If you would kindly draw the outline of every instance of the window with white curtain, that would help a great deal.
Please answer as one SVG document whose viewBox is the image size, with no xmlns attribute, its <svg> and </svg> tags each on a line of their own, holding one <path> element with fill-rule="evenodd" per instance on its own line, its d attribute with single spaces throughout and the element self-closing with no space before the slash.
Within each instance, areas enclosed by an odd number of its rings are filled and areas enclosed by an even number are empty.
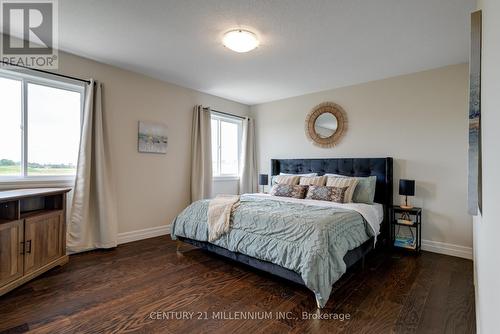
<svg viewBox="0 0 500 334">
<path fill-rule="evenodd" d="M 227 116 L 213 112 L 211 116 L 212 155 L 212 168 L 214 178 L 235 177 L 233 178 L 239 177 L 240 158 L 242 127 L 242 120 L 239 118 Z"/>
<path fill-rule="evenodd" d="M 8 71 L 0 71 L 0 180 L 39 178 L 50 178 L 75 175 L 78 156 L 84 87 L 80 85 Z"/>
</svg>

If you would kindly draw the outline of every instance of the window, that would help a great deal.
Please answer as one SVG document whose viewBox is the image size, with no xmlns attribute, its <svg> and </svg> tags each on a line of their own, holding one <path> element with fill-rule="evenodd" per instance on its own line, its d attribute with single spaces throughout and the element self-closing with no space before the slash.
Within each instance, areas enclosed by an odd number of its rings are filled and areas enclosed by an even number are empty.
<svg viewBox="0 0 500 334">
<path fill-rule="evenodd" d="M 222 115 L 214 112 L 211 117 L 212 154 L 212 161 L 213 177 L 239 177 L 240 157 L 241 136 L 242 130 L 242 123 L 241 119 Z"/>
<path fill-rule="evenodd" d="M 83 86 L 31 76 L 14 72 L 0 71 L 0 179 L 11 178 L 18 178 L 66 176 L 75 176 L 80 136 L 80 131 L 84 88 Z"/>
</svg>

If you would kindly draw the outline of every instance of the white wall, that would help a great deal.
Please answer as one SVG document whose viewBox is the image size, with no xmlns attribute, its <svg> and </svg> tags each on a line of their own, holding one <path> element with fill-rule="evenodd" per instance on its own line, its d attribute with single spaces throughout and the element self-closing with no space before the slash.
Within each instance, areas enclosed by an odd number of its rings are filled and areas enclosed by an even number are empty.
<svg viewBox="0 0 500 334">
<path fill-rule="evenodd" d="M 157 80 L 135 73 L 66 53 L 60 53 L 59 72 L 83 78 L 94 78 L 104 83 L 104 92 L 105 132 L 109 140 L 113 174 L 116 181 L 119 229 L 120 233 L 135 231 L 170 224 L 174 217 L 189 204 L 190 193 L 191 135 L 192 113 L 193 107 L 197 104 L 209 106 L 221 111 L 243 115 L 249 114 L 249 107 L 245 105 Z M 137 124 L 139 120 L 157 121 L 167 124 L 169 143 L 166 155 L 137 153 Z"/>
<path fill-rule="evenodd" d="M 360 157 L 385 157 L 390 156 L 394 158 L 394 180 L 395 202 L 399 204 L 398 183 L 400 178 L 416 179 L 416 197 L 411 198 L 412 204 L 423 207 L 423 235 L 427 249 L 443 248 L 451 254 L 467 257 L 472 257 L 472 223 L 466 209 L 467 165 L 467 110 L 468 64 L 461 64 L 443 68 L 332 90 L 305 95 L 250 107 L 256 121 L 260 173 L 269 172 L 271 158 Z M 327 101 L 332 101 L 342 106 L 348 114 L 348 132 L 338 146 L 331 149 L 318 148 L 307 140 L 304 131 L 304 121 L 307 114 L 315 105 Z"/>
<path fill-rule="evenodd" d="M 482 9 L 483 25 L 482 70 L 482 117 L 482 143 L 483 181 L 482 185 L 483 195 L 483 206 L 482 217 L 477 217 L 474 222 L 474 251 L 476 275 L 476 316 L 478 333 L 498 333 L 498 318 L 500 314 L 500 253 L 499 249 L 500 223 L 499 215 L 500 189 L 500 133 L 499 129 L 500 117 L 500 0 L 481 0 L 478 7 Z"/>
</svg>

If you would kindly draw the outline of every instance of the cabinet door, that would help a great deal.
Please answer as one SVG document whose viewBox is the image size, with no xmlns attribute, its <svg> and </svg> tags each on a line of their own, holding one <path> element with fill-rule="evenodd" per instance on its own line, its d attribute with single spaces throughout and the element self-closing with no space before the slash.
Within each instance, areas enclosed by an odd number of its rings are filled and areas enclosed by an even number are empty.
<svg viewBox="0 0 500 334">
<path fill-rule="evenodd" d="M 63 226 L 64 222 L 63 215 L 63 211 L 56 211 L 58 212 L 49 213 L 25 219 L 25 245 L 24 268 L 24 273 L 28 274 L 59 258 L 64 255 L 62 243 L 63 237 Z"/>
<path fill-rule="evenodd" d="M 10 282 L 19 278 L 23 275 L 23 221 L 20 220 L 6 223 L 0 223 L 0 287 Z"/>
</svg>

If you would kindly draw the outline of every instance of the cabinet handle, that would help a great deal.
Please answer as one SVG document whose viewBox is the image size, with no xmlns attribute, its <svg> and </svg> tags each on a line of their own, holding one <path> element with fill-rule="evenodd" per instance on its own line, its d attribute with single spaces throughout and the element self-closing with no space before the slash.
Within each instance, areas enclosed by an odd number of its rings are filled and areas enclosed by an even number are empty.
<svg viewBox="0 0 500 334">
<path fill-rule="evenodd" d="M 32 249 L 32 240 L 30 240 L 26 241 L 26 242 L 28 246 L 28 250 L 25 252 L 28 254 L 30 254 Z"/>
<path fill-rule="evenodd" d="M 20 241 L 21 247 L 20 247 L 21 249 L 21 253 L 19 254 L 24 255 L 25 253 L 25 244 L 23 240 L 21 243 Z"/>
</svg>

